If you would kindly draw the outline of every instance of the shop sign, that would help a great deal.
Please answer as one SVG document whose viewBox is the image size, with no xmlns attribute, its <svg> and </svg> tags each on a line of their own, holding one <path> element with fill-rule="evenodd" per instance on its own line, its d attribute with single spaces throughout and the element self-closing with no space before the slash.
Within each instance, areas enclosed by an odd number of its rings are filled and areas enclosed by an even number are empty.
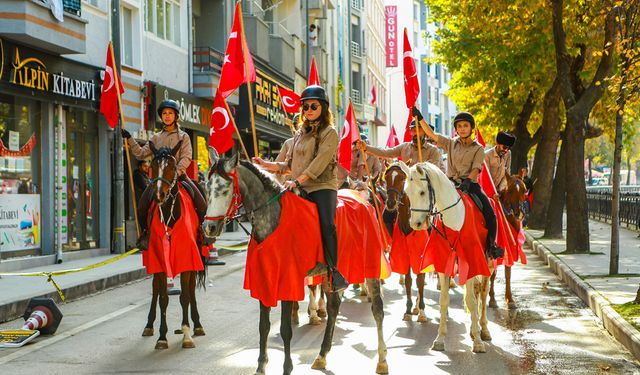
<svg viewBox="0 0 640 375">
<path fill-rule="evenodd" d="M 4 40 L 0 39 L 0 81 L 4 81 L 18 87 L 34 90 L 59 96 L 63 96 L 75 99 L 96 102 L 96 84 L 94 80 L 97 76 L 97 70 L 86 68 L 79 64 L 68 61 L 61 58 L 39 52 L 26 47 L 18 46 Z"/>
<path fill-rule="evenodd" d="M 40 247 L 39 227 L 40 221 L 40 194 L 0 194 L 0 251 L 8 251 L 32 249 Z"/>
<path fill-rule="evenodd" d="M 256 74 L 254 97 L 255 114 L 265 119 L 270 122 L 278 125 L 285 126 L 288 119 L 283 110 L 278 90 L 278 86 L 286 87 L 257 69 Z"/>
<path fill-rule="evenodd" d="M 156 105 L 156 109 L 162 101 L 170 99 L 176 101 L 180 107 L 180 123 L 190 128 L 205 130 L 208 132 L 211 124 L 212 106 L 212 102 L 208 100 L 191 95 L 160 85 L 155 85 L 155 97 Z M 155 112 L 151 115 L 159 121 Z"/>
<path fill-rule="evenodd" d="M 397 43 L 398 36 L 397 13 L 397 6 L 385 6 L 385 35 L 386 57 L 386 67 L 398 67 L 398 41 Z"/>
</svg>

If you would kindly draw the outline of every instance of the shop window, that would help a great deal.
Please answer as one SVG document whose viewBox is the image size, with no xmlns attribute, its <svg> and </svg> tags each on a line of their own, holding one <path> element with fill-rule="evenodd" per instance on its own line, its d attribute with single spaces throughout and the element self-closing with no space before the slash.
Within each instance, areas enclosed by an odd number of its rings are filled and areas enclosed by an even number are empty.
<svg viewBox="0 0 640 375">
<path fill-rule="evenodd" d="M 0 251 L 16 251 L 40 248 L 39 226 L 40 222 L 40 189 L 41 185 L 39 132 L 41 119 L 40 105 L 37 101 L 4 95 L 0 95 Z"/>
</svg>

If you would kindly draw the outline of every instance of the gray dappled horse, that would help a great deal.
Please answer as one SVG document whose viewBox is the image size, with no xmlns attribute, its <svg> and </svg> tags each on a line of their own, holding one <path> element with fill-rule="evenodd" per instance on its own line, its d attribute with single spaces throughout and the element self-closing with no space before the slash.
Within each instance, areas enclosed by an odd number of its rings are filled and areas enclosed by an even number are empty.
<svg viewBox="0 0 640 375">
<path fill-rule="evenodd" d="M 209 237 L 219 237 L 226 222 L 231 219 L 238 207 L 242 204 L 252 225 L 252 237 L 258 242 L 265 240 L 278 226 L 282 209 L 279 199 L 273 198 L 282 193 L 283 188 L 271 175 L 260 170 L 248 161 L 240 161 L 235 149 L 231 158 L 220 157 L 211 147 L 209 154 L 212 164 L 207 180 L 208 208 L 204 225 L 204 233 Z M 386 345 L 383 338 L 382 325 L 384 314 L 379 279 L 366 279 L 373 294 L 372 310 L 378 331 L 378 356 L 377 373 L 386 374 L 388 370 L 386 359 Z M 327 297 L 328 303 L 327 307 L 328 317 L 320 352 L 312 365 L 314 369 L 326 369 L 326 357 L 331 347 L 335 325 L 341 301 L 341 294 L 332 292 Z M 283 367 L 283 374 L 288 375 L 293 369 L 290 348 L 292 336 L 292 309 L 293 301 L 281 301 L 281 320 L 280 331 L 284 344 L 285 361 Z M 260 302 L 259 343 L 259 355 L 256 373 L 261 374 L 265 372 L 267 361 L 267 340 L 270 329 L 270 320 L 269 315 L 271 308 Z M 294 251 L 304 251 L 305 247 L 301 246 Z M 235 186 L 234 179 L 239 185 Z"/>
</svg>

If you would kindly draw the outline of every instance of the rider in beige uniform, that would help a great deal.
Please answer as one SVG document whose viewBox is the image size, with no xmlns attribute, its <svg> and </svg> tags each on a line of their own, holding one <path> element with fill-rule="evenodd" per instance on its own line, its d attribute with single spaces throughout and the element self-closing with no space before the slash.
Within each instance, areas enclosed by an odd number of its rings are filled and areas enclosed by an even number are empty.
<svg viewBox="0 0 640 375">
<path fill-rule="evenodd" d="M 485 151 L 484 159 L 496 188 L 498 195 L 507 189 L 507 177 L 510 173 L 511 163 L 511 154 L 510 149 L 514 144 L 516 140 L 515 136 L 509 133 L 501 131 L 496 135 L 496 146 Z"/>
</svg>

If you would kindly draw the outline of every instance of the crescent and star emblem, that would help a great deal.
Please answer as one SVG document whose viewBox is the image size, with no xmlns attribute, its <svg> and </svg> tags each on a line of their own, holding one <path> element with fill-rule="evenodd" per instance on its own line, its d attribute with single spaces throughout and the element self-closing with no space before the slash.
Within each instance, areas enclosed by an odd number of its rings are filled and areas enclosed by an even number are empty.
<svg viewBox="0 0 640 375">
<path fill-rule="evenodd" d="M 113 72 L 112 68 L 109 66 L 107 66 L 105 70 L 106 75 L 105 78 L 105 83 L 107 80 L 106 78 L 108 75 L 109 79 L 109 85 L 104 91 L 104 92 L 108 92 L 114 85 Z"/>
<path fill-rule="evenodd" d="M 282 99 L 283 103 L 288 107 L 292 107 L 295 106 L 295 103 L 292 98 L 287 96 L 283 96 Z"/>
<path fill-rule="evenodd" d="M 224 130 L 228 125 L 229 125 L 230 121 L 229 115 L 225 109 L 220 107 L 218 107 L 214 109 L 212 113 L 212 116 L 216 114 L 216 113 L 220 113 L 224 116 L 225 120 L 225 124 L 217 130 L 220 131 Z"/>
</svg>

